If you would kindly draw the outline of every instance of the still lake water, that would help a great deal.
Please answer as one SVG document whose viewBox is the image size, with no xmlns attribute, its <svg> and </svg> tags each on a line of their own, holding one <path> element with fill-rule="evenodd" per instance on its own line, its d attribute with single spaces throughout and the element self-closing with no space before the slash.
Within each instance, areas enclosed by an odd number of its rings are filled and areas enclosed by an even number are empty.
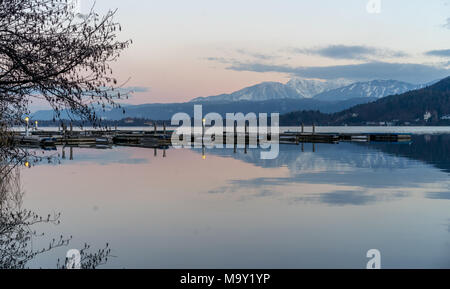
<svg viewBox="0 0 450 289">
<path fill-rule="evenodd" d="M 46 237 L 36 239 L 33 244 L 37 248 L 48 246 L 49 239 L 62 235 L 74 237 L 69 248 L 60 248 L 35 259 L 32 266 L 55 268 L 57 258 L 64 259 L 67 249 L 82 247 L 86 241 L 95 248 L 101 248 L 108 242 L 115 256 L 102 268 L 365 268 L 367 261 L 366 254 L 369 249 L 381 250 L 383 268 L 450 268 L 450 135 L 432 128 L 423 129 L 415 136 L 411 144 L 365 143 L 315 144 L 315 153 L 311 144 L 306 144 L 302 153 L 301 146 L 281 145 L 279 158 L 272 160 L 260 160 L 259 150 L 249 150 L 246 155 L 243 150 L 208 150 L 204 161 L 201 150 L 189 149 L 176 150 L 158 151 L 156 158 L 153 149 L 115 147 L 107 150 L 73 148 L 73 160 L 62 160 L 60 165 L 42 163 L 30 169 L 23 169 L 21 174 L 22 184 L 25 191 L 23 207 L 45 215 L 55 212 L 62 212 L 61 225 L 39 225 L 38 230 L 46 233 Z M 64 151 L 69 159 L 69 147 Z"/>
</svg>

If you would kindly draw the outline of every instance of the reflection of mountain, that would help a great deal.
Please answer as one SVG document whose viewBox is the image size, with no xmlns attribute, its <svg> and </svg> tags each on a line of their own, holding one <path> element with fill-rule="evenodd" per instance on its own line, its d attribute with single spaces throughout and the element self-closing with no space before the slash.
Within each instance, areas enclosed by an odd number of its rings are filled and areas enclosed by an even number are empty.
<svg viewBox="0 0 450 289">
<path fill-rule="evenodd" d="M 289 171 L 288 175 L 281 177 L 268 177 L 232 180 L 225 186 L 220 187 L 209 193 L 220 194 L 237 194 L 244 198 L 264 197 L 282 199 L 292 203 L 301 202 L 321 203 L 334 206 L 351 206 L 367 205 L 383 201 L 399 200 L 406 197 L 417 189 L 424 192 L 426 197 L 432 199 L 450 199 L 448 191 L 449 181 L 446 174 L 430 168 L 427 164 L 431 164 L 445 172 L 450 172 L 450 158 L 447 147 L 450 140 L 450 135 L 436 135 L 432 136 L 414 136 L 412 144 L 380 143 L 342 143 L 337 145 L 327 144 L 315 144 L 315 153 L 311 144 L 305 144 L 302 152 L 301 146 L 287 145 L 281 145 L 279 157 L 273 160 L 261 160 L 259 149 L 249 150 L 246 155 L 243 149 L 238 149 L 236 153 L 231 150 L 207 150 L 206 153 L 225 157 L 232 157 L 265 168 L 272 168 L 287 167 Z M 331 190 L 323 192 L 318 188 L 325 188 Z M 313 192 L 316 188 L 320 192 Z"/>
<path fill-rule="evenodd" d="M 368 168 L 372 169 L 381 168 L 396 168 L 407 167 L 409 161 L 402 159 L 394 158 L 383 153 L 350 143 L 342 143 L 338 145 L 328 144 L 315 144 L 316 152 L 313 153 L 312 144 L 304 144 L 304 152 L 301 151 L 301 145 L 297 146 L 291 145 L 281 145 L 279 156 L 273 160 L 264 160 L 260 159 L 260 149 L 248 150 L 246 155 L 243 149 L 238 149 L 235 155 L 232 150 L 218 150 L 220 149 L 207 150 L 207 153 L 227 157 L 232 157 L 263 167 L 271 168 L 282 167 L 289 167 L 291 172 L 320 171 L 329 170 L 333 168 L 337 170 L 343 170 L 350 167 L 359 168 Z"/>
<path fill-rule="evenodd" d="M 408 175 L 408 169 L 414 167 L 420 167 L 418 161 L 430 164 L 446 172 L 450 172 L 450 155 L 448 147 L 450 140 L 450 135 L 436 135 L 432 136 L 414 136 L 412 144 L 380 143 L 341 143 L 337 145 L 327 144 L 315 144 L 316 153 L 312 152 L 312 144 L 304 144 L 305 151 L 301 152 L 301 146 L 281 145 L 279 157 L 273 160 L 261 160 L 259 149 L 249 150 L 246 155 L 243 149 L 239 149 L 235 155 L 232 150 L 207 150 L 207 154 L 211 154 L 226 157 L 231 157 L 266 168 L 288 167 L 293 180 L 303 179 L 320 183 L 327 182 L 338 184 L 347 184 L 376 187 L 391 186 L 417 182 L 417 176 Z M 437 175 L 426 173 L 427 169 L 423 169 L 424 173 L 421 178 L 433 178 Z M 392 176 L 385 171 L 397 170 L 396 176 Z M 401 179 L 397 179 L 401 175 Z"/>
<path fill-rule="evenodd" d="M 397 156 L 406 157 L 410 159 L 418 160 L 436 167 L 445 172 L 450 173 L 450 135 L 423 135 L 421 136 L 415 136 L 411 145 L 407 146 L 387 144 L 388 143 L 371 143 L 370 147 L 380 150 L 385 153 L 391 154 Z"/>
</svg>

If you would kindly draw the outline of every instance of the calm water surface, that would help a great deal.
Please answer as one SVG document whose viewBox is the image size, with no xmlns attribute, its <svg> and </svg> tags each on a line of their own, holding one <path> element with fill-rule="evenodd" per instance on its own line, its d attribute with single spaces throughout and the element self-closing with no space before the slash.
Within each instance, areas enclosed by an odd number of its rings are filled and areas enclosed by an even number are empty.
<svg viewBox="0 0 450 289">
<path fill-rule="evenodd" d="M 69 160 L 70 150 L 65 148 L 66 159 L 59 165 L 42 163 L 30 169 L 23 169 L 21 177 L 25 193 L 23 206 L 44 215 L 55 212 L 62 212 L 61 225 L 39 225 L 38 230 L 46 233 L 45 237 L 35 239 L 34 247 L 48 246 L 48 240 L 61 235 L 73 236 L 70 248 L 80 248 L 86 242 L 99 249 L 109 242 L 116 257 L 110 260 L 105 268 L 365 268 L 367 262 L 366 253 L 369 249 L 379 249 L 382 254 L 382 266 L 386 268 L 450 268 L 450 134 L 414 135 L 413 142 L 404 144 L 365 143 L 315 144 L 315 153 L 311 144 L 305 144 L 303 152 L 300 146 L 282 144 L 279 158 L 272 160 L 259 160 L 259 150 L 239 151 L 234 155 L 233 150 L 207 150 L 205 161 L 200 150 L 167 150 L 164 158 L 162 149 L 156 152 L 150 149 L 116 147 L 106 150 L 73 148 L 73 160 Z M 33 267 L 55 267 L 57 258 L 63 259 L 68 248 L 60 248 L 38 258 L 33 263 Z"/>
</svg>

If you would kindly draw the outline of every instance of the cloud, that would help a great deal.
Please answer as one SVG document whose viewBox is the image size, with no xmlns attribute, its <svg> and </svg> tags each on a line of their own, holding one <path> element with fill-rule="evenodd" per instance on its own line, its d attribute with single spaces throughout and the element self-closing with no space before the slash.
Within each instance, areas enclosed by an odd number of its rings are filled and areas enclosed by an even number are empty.
<svg viewBox="0 0 450 289">
<path fill-rule="evenodd" d="M 121 90 L 126 91 L 133 93 L 139 93 L 148 92 L 152 89 L 148 87 L 133 86 L 129 86 L 131 87 L 126 87 L 120 88 Z"/>
<path fill-rule="evenodd" d="M 437 79 L 444 78 L 450 74 L 450 70 L 446 68 L 430 65 L 423 64 L 401 63 L 371 62 L 360 64 L 343 65 L 333 66 L 309 67 L 295 67 L 287 65 L 273 65 L 254 62 L 248 63 L 232 61 L 226 69 L 237 71 L 270 72 L 286 73 L 295 76 L 309 78 L 331 79 L 344 78 L 358 81 L 362 81 L 374 79 L 392 79 L 415 83 L 421 83 L 431 81 Z"/>
<path fill-rule="evenodd" d="M 443 25 L 444 28 L 450 29 L 450 16 L 448 19 L 447 17 L 446 24 Z"/>
<path fill-rule="evenodd" d="M 123 95 L 128 95 L 128 99 L 129 98 L 133 97 L 135 93 L 143 93 L 151 91 L 151 88 L 149 87 L 134 86 L 130 86 L 128 87 L 123 87 L 117 88 L 116 87 L 115 92 L 119 92 Z"/>
<path fill-rule="evenodd" d="M 238 61 L 239 60 L 233 59 L 229 59 L 222 57 L 207 57 L 206 60 L 225 64 L 237 63 Z"/>
<path fill-rule="evenodd" d="M 318 55 L 324 57 L 335 59 L 341 59 L 364 60 L 384 58 L 392 58 L 405 57 L 409 55 L 400 51 L 396 51 L 388 49 L 384 49 L 373 47 L 357 45 L 347 46 L 349 45 L 331 45 L 329 46 L 316 48 L 302 49 L 291 49 L 297 53 Z"/>
<path fill-rule="evenodd" d="M 447 57 L 450 57 L 450 49 L 446 49 L 442 50 L 434 50 L 426 52 L 425 54 L 429 56 Z"/>
<path fill-rule="evenodd" d="M 272 60 L 279 57 L 276 57 L 278 56 L 264 54 L 252 52 L 244 49 L 238 49 L 237 52 L 244 55 L 261 60 Z"/>
</svg>

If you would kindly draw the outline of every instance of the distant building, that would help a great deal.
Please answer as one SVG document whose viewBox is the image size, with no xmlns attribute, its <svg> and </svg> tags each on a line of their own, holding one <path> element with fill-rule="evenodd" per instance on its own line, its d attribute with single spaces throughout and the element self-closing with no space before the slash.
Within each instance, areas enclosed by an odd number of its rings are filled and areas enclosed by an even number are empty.
<svg viewBox="0 0 450 289">
<path fill-rule="evenodd" d="M 424 115 L 424 120 L 427 121 L 431 119 L 432 115 L 431 113 L 427 111 Z"/>
<path fill-rule="evenodd" d="M 450 120 L 450 115 L 445 115 L 441 117 L 441 120 Z"/>
</svg>

